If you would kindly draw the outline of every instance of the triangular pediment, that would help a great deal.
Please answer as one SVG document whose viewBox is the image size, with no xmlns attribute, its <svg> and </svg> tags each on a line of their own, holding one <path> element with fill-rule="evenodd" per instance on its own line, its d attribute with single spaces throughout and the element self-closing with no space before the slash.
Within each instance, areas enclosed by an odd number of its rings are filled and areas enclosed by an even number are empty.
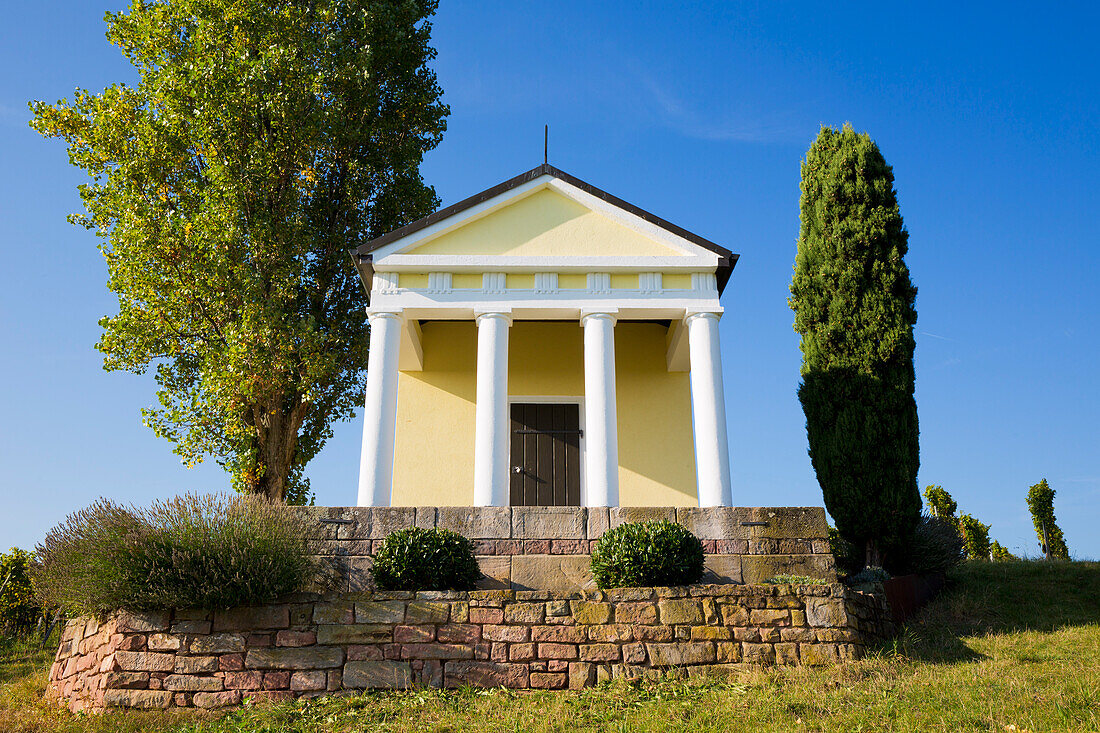
<svg viewBox="0 0 1100 733">
<path fill-rule="evenodd" d="M 637 231 L 549 187 L 544 187 L 504 205 L 478 218 L 465 222 L 426 241 L 403 251 L 402 254 L 419 255 L 541 257 L 600 257 L 689 256 L 689 252 L 656 240 Z"/>
</svg>

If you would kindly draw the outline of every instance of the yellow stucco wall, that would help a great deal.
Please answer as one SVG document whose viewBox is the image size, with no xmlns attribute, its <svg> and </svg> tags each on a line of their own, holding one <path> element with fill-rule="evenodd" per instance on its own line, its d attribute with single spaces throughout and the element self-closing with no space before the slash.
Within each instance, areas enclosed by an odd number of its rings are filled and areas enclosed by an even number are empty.
<svg viewBox="0 0 1100 733">
<path fill-rule="evenodd" d="M 473 497 L 473 462 L 476 380 L 476 326 L 472 321 L 422 323 L 424 371 L 399 374 L 397 427 L 392 504 L 397 505 L 471 505 Z M 616 327 L 616 364 L 621 506 L 692 506 L 697 505 L 688 373 L 668 373 L 665 360 L 666 328 L 659 324 L 620 322 Z M 509 350 L 509 395 L 514 396 L 583 396 L 583 332 L 578 322 L 516 322 L 511 328 Z"/>
<path fill-rule="evenodd" d="M 597 256 L 686 256 L 685 252 L 664 245 L 640 234 L 551 190 L 543 189 L 483 217 L 437 237 L 405 253 L 414 255 Z"/>
</svg>

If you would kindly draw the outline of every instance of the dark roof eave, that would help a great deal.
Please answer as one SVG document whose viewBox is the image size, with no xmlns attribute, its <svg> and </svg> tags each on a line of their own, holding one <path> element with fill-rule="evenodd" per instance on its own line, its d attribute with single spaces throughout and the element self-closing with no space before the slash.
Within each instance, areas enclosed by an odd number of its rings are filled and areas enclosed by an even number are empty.
<svg viewBox="0 0 1100 733">
<path fill-rule="evenodd" d="M 543 164 L 490 188 L 367 242 L 357 248 L 354 254 L 361 277 L 364 277 L 364 262 L 374 272 L 370 264 L 370 253 L 387 245 L 542 176 L 549 175 L 560 179 L 600 199 L 719 255 L 719 263 L 716 274 L 719 294 L 723 291 L 739 257 L 726 248 L 680 227 L 577 178 L 548 164 Z M 363 279 L 369 292 L 369 280 Z"/>
</svg>

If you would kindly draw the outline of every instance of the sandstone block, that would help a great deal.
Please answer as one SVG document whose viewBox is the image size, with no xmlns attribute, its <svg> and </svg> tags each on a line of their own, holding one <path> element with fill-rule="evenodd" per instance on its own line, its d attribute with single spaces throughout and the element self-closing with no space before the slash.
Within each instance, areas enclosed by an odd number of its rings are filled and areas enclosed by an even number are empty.
<svg viewBox="0 0 1100 733">
<path fill-rule="evenodd" d="M 122 671 L 167 672 L 174 670 L 176 655 L 168 653 L 117 651 L 115 655 L 116 664 Z"/>
<path fill-rule="evenodd" d="M 236 671 L 223 673 L 222 679 L 225 687 L 229 689 L 238 690 L 258 690 L 262 688 L 263 684 L 263 673 L 256 671 Z"/>
<path fill-rule="evenodd" d="M 192 639 L 189 650 L 191 654 L 220 654 L 244 651 L 245 643 L 242 635 L 234 633 L 221 633 L 205 636 L 199 636 Z"/>
<path fill-rule="evenodd" d="M 415 517 L 416 511 L 414 507 L 375 507 L 370 510 L 370 524 L 369 535 L 371 539 L 380 540 L 384 539 L 390 534 L 398 530 L 412 527 L 416 525 Z"/>
<path fill-rule="evenodd" d="M 690 638 L 694 641 L 700 641 L 711 640 L 715 641 L 732 639 L 732 632 L 728 627 L 706 625 L 708 626 L 695 626 L 690 628 Z"/>
<path fill-rule="evenodd" d="M 502 609 L 498 608 L 491 608 L 473 607 L 469 609 L 469 622 L 475 624 L 503 624 L 504 620 L 504 613 Z"/>
<path fill-rule="evenodd" d="M 745 663 L 768 665 L 775 663 L 775 652 L 774 647 L 770 644 L 745 642 L 742 646 L 742 658 Z"/>
<path fill-rule="evenodd" d="M 385 624 L 390 623 L 395 624 L 400 623 L 404 620 L 405 610 L 405 603 L 401 601 L 376 601 L 372 602 L 355 603 L 354 608 L 355 623 L 364 624 Z"/>
<path fill-rule="evenodd" d="M 620 657 L 620 647 L 618 644 L 606 643 L 600 643 L 596 644 L 581 644 L 579 647 L 579 656 L 582 661 L 597 662 L 604 662 L 619 661 Z"/>
<path fill-rule="evenodd" d="M 511 578 L 512 558 L 508 555 L 480 555 L 476 558 L 482 575 L 477 584 L 478 589 L 490 590 L 507 589 L 511 588 Z"/>
<path fill-rule="evenodd" d="M 652 625 L 657 623 L 657 604 L 640 602 L 633 602 L 629 603 L 620 603 L 615 608 L 615 622 L 622 623 L 646 625 Z"/>
<path fill-rule="evenodd" d="M 253 631 L 263 629 L 277 629 L 289 627 L 289 610 L 285 605 L 272 606 L 244 607 L 215 612 L 213 626 L 214 632 L 240 630 Z"/>
<path fill-rule="evenodd" d="M 810 627 L 846 627 L 850 621 L 842 599 L 834 598 L 807 598 L 806 603 L 806 618 Z"/>
<path fill-rule="evenodd" d="M 410 626 L 398 625 L 393 628 L 393 640 L 398 643 L 423 643 L 432 641 L 435 637 L 435 626 Z"/>
<path fill-rule="evenodd" d="M 672 507 L 611 507 L 609 511 L 609 526 L 613 528 L 625 523 L 633 522 L 666 520 L 676 522 L 676 509 Z"/>
<path fill-rule="evenodd" d="M 695 600 L 662 600 L 658 602 L 660 621 L 663 625 L 684 624 L 699 624 L 703 622 L 702 608 L 700 602 Z"/>
<path fill-rule="evenodd" d="M 223 689 L 222 679 L 188 674 L 174 674 L 164 678 L 163 685 L 165 690 L 185 692 L 217 692 Z"/>
<path fill-rule="evenodd" d="M 750 609 L 744 607 L 739 605 L 725 604 L 720 604 L 719 608 L 723 624 L 727 626 L 741 627 L 749 625 L 750 613 Z"/>
<path fill-rule="evenodd" d="M 104 679 L 104 687 L 107 689 L 142 689 L 147 687 L 150 679 L 148 672 L 109 672 Z"/>
<path fill-rule="evenodd" d="M 790 625 L 790 611 L 782 609 L 754 609 L 750 611 L 750 623 L 754 625 L 767 626 L 786 626 Z"/>
<path fill-rule="evenodd" d="M 166 611 L 146 612 L 135 613 L 122 611 L 116 616 L 117 630 L 122 633 L 168 631 L 170 614 Z"/>
<path fill-rule="evenodd" d="M 167 709 L 171 703 L 173 692 L 158 690 L 114 689 L 109 689 L 104 692 L 104 704 L 109 707 L 144 709 Z"/>
<path fill-rule="evenodd" d="M 454 531 L 470 539 L 511 539 L 511 507 L 438 507 L 435 526 Z"/>
<path fill-rule="evenodd" d="M 584 630 L 580 628 L 572 626 L 537 626 L 530 629 L 532 641 L 539 642 L 580 643 L 586 640 Z"/>
<path fill-rule="evenodd" d="M 316 603 L 313 615 L 313 623 L 320 624 L 350 624 L 355 622 L 355 615 L 354 604 L 350 602 L 337 602 L 333 603 Z"/>
<path fill-rule="evenodd" d="M 317 670 L 311 670 L 309 671 L 296 671 L 291 674 L 289 684 L 291 691 L 305 691 L 324 690 L 327 686 L 327 678 L 325 672 Z"/>
<path fill-rule="evenodd" d="M 406 608 L 405 623 L 409 625 L 422 624 L 434 624 L 445 623 L 449 620 L 450 603 L 443 601 L 436 601 L 416 600 L 408 603 Z"/>
<path fill-rule="evenodd" d="M 742 658 L 742 653 L 741 644 L 737 642 L 720 642 L 716 643 L 716 658 L 719 663 L 739 663 Z"/>
<path fill-rule="evenodd" d="M 636 641 L 653 642 L 671 642 L 674 637 L 673 628 L 665 626 L 656 626 L 636 625 L 631 627 L 632 635 Z"/>
<path fill-rule="evenodd" d="M 171 632 L 174 634 L 193 634 L 202 635 L 209 634 L 212 629 L 212 623 L 208 620 L 175 620 L 171 625 Z"/>
<path fill-rule="evenodd" d="M 720 540 L 749 539 L 751 529 L 740 524 L 746 519 L 744 508 L 720 507 L 682 507 L 676 509 L 675 521 L 684 526 L 702 540 Z"/>
<path fill-rule="evenodd" d="M 340 648 L 319 647 L 289 648 L 269 648 L 249 650 L 245 658 L 245 667 L 251 669 L 322 669 L 340 667 L 344 661 L 344 653 Z"/>
<path fill-rule="evenodd" d="M 612 604 L 586 601 L 572 601 L 571 604 L 572 615 L 577 624 L 586 625 L 606 624 L 610 620 L 612 612 Z"/>
<path fill-rule="evenodd" d="M 704 573 L 703 582 L 711 584 L 739 584 L 743 580 L 741 556 L 736 554 L 713 554 L 704 556 Z"/>
<path fill-rule="evenodd" d="M 596 585 L 592 579 L 588 555 L 519 555 L 511 557 L 511 586 L 518 590 L 552 590 L 564 592 L 570 592 L 594 589 Z"/>
<path fill-rule="evenodd" d="M 564 689 L 568 684 L 568 677 L 567 673 L 559 672 L 532 672 L 530 675 L 530 687 L 534 689 Z"/>
<path fill-rule="evenodd" d="M 482 636 L 482 627 L 477 625 L 463 624 L 452 624 L 440 625 L 437 630 L 437 638 L 440 642 L 449 643 L 460 643 L 471 644 L 481 640 Z"/>
<path fill-rule="evenodd" d="M 835 644 L 799 643 L 799 656 L 802 664 L 809 666 L 818 666 L 836 663 L 841 660 Z"/>
<path fill-rule="evenodd" d="M 538 643 L 538 657 L 545 659 L 568 660 L 578 658 L 578 650 L 577 645 L 573 644 L 557 643 Z"/>
<path fill-rule="evenodd" d="M 505 608 L 505 623 L 539 624 L 543 623 L 545 616 L 545 604 L 541 603 L 510 603 Z"/>
<path fill-rule="evenodd" d="M 799 661 L 798 652 L 798 645 L 795 643 L 776 643 L 774 647 L 776 663 L 782 665 L 797 665 Z"/>
<path fill-rule="evenodd" d="M 148 649 L 152 651 L 178 651 L 181 646 L 181 641 L 180 637 L 172 634 L 160 633 L 153 633 L 148 636 L 147 643 Z"/>
<path fill-rule="evenodd" d="M 610 527 L 609 509 L 605 507 L 589 507 L 587 510 L 587 520 L 586 537 L 590 540 L 598 540 Z"/>
<path fill-rule="evenodd" d="M 625 642 L 633 640 L 632 626 L 625 624 L 605 624 L 589 626 L 587 629 L 587 635 L 589 640 L 595 642 Z"/>
<path fill-rule="evenodd" d="M 639 665 L 644 664 L 646 657 L 645 645 L 641 643 L 623 644 L 622 651 L 622 658 L 624 663 Z"/>
<path fill-rule="evenodd" d="M 835 579 L 835 562 L 831 555 L 743 555 L 742 560 L 742 572 L 743 582 L 747 584 L 759 584 L 771 577 L 781 574 L 803 575 L 831 580 Z"/>
<path fill-rule="evenodd" d="M 673 667 L 694 664 L 713 663 L 716 658 L 715 643 L 703 642 L 679 642 L 681 643 L 655 644 L 647 644 L 646 648 L 653 667 Z"/>
<path fill-rule="evenodd" d="M 424 644 L 405 644 L 401 646 L 401 658 L 417 660 L 432 659 L 471 659 L 474 655 L 473 649 L 470 645 L 430 643 Z"/>
<path fill-rule="evenodd" d="M 586 511 L 581 507 L 540 507 L 512 507 L 512 537 L 519 539 L 587 540 Z"/>
<path fill-rule="evenodd" d="M 214 656 L 176 656 L 174 671 L 178 674 L 194 674 L 219 671 L 219 666 L 218 657 Z"/>
<path fill-rule="evenodd" d="M 494 625 L 486 625 L 482 627 L 482 635 L 485 640 L 496 642 L 527 642 L 530 638 L 530 627 L 522 626 Z"/>
<path fill-rule="evenodd" d="M 343 687 L 354 689 L 407 689 L 413 686 L 413 674 L 409 663 L 393 660 L 382 660 L 380 661 L 359 661 L 349 662 L 345 665 L 343 673 Z"/>
<path fill-rule="evenodd" d="M 569 681 L 568 685 L 570 689 L 581 689 L 595 684 L 595 664 L 584 662 L 570 662 L 568 670 Z"/>
<path fill-rule="evenodd" d="M 317 643 L 324 645 L 363 644 L 378 643 L 384 643 L 393 640 L 393 626 L 386 624 L 336 624 L 334 625 L 321 625 L 317 627 Z"/>
<path fill-rule="evenodd" d="M 276 646 L 287 647 L 295 647 L 308 646 L 316 643 L 316 633 L 312 631 L 286 630 L 281 630 L 276 635 L 275 640 Z"/>
<path fill-rule="evenodd" d="M 457 661 L 446 663 L 444 673 L 444 685 L 450 689 L 467 685 L 486 687 L 524 688 L 528 686 L 529 676 L 527 665 L 486 661 Z"/>
<path fill-rule="evenodd" d="M 239 704 L 241 697 L 240 692 L 236 690 L 230 690 L 216 693 L 201 692 L 195 693 L 192 699 L 193 704 L 197 707 L 205 709 L 211 709 Z"/>
</svg>

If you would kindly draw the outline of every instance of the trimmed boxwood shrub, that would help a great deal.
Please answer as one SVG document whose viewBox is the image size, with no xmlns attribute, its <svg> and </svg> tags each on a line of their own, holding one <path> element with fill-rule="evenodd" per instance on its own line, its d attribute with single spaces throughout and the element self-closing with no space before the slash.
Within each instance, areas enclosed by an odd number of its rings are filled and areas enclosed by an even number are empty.
<svg viewBox="0 0 1100 733">
<path fill-rule="evenodd" d="M 444 529 L 405 528 L 391 533 L 383 540 L 381 548 L 374 556 L 371 572 L 378 589 L 411 591 L 426 590 L 472 590 L 481 576 L 470 540 L 455 532 Z"/>
<path fill-rule="evenodd" d="M 622 524 L 607 531 L 599 540 L 591 555 L 591 568 L 598 588 L 688 585 L 699 581 L 704 571 L 703 549 L 700 540 L 683 526 L 666 520 L 650 520 Z"/>
<path fill-rule="evenodd" d="M 147 509 L 125 507 L 103 499 L 69 517 L 49 532 L 37 551 L 38 560 L 33 571 L 35 589 L 44 607 L 57 607 L 72 615 L 101 615 L 118 609 L 145 610 L 172 608 L 224 608 L 268 603 L 284 595 L 323 583 L 321 569 L 308 553 L 306 518 L 286 506 L 257 496 L 189 494 L 155 503 Z"/>
</svg>

